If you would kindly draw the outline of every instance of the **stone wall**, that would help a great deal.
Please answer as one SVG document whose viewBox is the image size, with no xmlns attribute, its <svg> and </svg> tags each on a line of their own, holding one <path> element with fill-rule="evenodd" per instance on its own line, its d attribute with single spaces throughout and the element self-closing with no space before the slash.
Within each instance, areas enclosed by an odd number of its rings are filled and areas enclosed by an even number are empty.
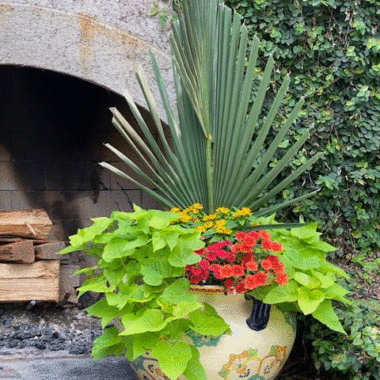
<svg viewBox="0 0 380 380">
<path fill-rule="evenodd" d="M 140 64 L 147 72 L 150 83 L 154 83 L 148 51 L 152 50 L 158 61 L 165 81 L 168 85 L 169 97 L 173 100 L 173 89 L 170 58 L 168 54 L 167 31 L 160 27 L 157 20 L 149 17 L 149 10 L 152 4 L 150 0 L 7 0 L 0 0 L 0 65 L 18 65 L 35 67 L 65 73 L 92 82 L 121 94 L 126 85 L 139 104 L 146 105 L 136 82 L 134 72 Z M 159 96 L 156 88 L 152 85 L 154 95 Z"/>
</svg>

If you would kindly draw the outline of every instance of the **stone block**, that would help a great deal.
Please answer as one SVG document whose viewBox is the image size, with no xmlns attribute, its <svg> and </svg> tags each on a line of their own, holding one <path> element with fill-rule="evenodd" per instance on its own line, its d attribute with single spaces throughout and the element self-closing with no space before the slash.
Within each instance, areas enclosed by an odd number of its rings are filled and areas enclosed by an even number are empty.
<svg viewBox="0 0 380 380">
<path fill-rule="evenodd" d="M 0 210 L 7 211 L 11 210 L 12 208 L 12 192 L 10 191 L 0 191 Z"/>
</svg>

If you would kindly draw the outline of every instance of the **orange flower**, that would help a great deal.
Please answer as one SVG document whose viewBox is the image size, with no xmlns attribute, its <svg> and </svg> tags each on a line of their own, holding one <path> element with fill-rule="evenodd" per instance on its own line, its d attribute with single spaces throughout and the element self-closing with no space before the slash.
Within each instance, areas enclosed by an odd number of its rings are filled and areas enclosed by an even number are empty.
<svg viewBox="0 0 380 380">
<path fill-rule="evenodd" d="M 244 267 L 240 265 L 235 265 L 233 266 L 232 267 L 232 275 L 236 277 L 238 277 L 243 276 L 244 272 Z"/>
<path fill-rule="evenodd" d="M 253 275 L 250 275 L 246 276 L 244 283 L 245 287 L 250 290 L 258 287 L 265 284 L 266 280 L 266 274 L 261 272 L 260 272 Z"/>
<path fill-rule="evenodd" d="M 270 240 L 270 236 L 266 231 L 262 230 L 260 232 L 259 230 L 258 236 L 262 238 L 264 240 L 268 241 Z"/>
<path fill-rule="evenodd" d="M 280 272 L 278 273 L 277 274 L 275 280 L 279 285 L 284 285 L 288 283 L 288 280 L 286 274 L 284 272 Z"/>
<path fill-rule="evenodd" d="M 232 276 L 232 267 L 229 265 L 225 265 L 221 267 L 219 273 L 220 271 L 220 276 L 223 278 L 227 278 Z"/>
<path fill-rule="evenodd" d="M 264 260 L 261 260 L 260 264 L 262 268 L 266 271 L 270 270 L 271 269 L 273 264 L 270 260 L 266 259 L 262 259 Z"/>
<path fill-rule="evenodd" d="M 254 272 L 258 270 L 258 264 L 254 261 L 250 261 L 246 263 L 246 265 L 249 270 Z"/>
</svg>

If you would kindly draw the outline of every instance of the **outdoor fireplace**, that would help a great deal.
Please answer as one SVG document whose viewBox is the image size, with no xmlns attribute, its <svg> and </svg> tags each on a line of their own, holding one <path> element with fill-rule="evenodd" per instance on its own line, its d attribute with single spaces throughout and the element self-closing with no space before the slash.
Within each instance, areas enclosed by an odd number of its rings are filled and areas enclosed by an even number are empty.
<svg viewBox="0 0 380 380">
<path fill-rule="evenodd" d="M 0 210 L 45 209 L 53 223 L 50 239 L 65 240 L 79 228 L 90 225 L 90 218 L 108 215 L 114 209 L 129 211 L 132 202 L 143 207 L 157 207 L 156 203 L 143 194 L 135 185 L 114 175 L 97 164 L 104 160 L 124 169 L 123 165 L 103 144 L 108 142 L 129 155 L 134 155 L 112 125 L 109 107 L 116 107 L 133 123 L 125 101 L 119 95 L 91 83 L 66 75 L 39 69 L 11 66 L 0 66 Z"/>
</svg>

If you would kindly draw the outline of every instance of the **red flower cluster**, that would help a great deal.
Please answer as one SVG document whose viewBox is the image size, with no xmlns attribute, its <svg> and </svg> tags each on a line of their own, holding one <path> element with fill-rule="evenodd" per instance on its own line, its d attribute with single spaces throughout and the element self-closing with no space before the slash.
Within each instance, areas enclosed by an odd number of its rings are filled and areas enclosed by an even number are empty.
<svg viewBox="0 0 380 380">
<path fill-rule="evenodd" d="M 264 285 L 270 285 L 275 281 L 280 285 L 284 285 L 288 282 L 283 266 L 275 255 L 267 253 L 277 253 L 281 252 L 282 248 L 281 244 L 271 241 L 270 235 L 265 231 L 254 231 L 247 233 L 240 231 L 235 234 L 233 243 L 227 240 L 212 244 L 196 252 L 203 258 L 199 263 L 185 267 L 186 275 L 192 284 L 202 284 L 223 285 L 228 292 L 235 291 L 239 293 L 251 290 Z"/>
</svg>

